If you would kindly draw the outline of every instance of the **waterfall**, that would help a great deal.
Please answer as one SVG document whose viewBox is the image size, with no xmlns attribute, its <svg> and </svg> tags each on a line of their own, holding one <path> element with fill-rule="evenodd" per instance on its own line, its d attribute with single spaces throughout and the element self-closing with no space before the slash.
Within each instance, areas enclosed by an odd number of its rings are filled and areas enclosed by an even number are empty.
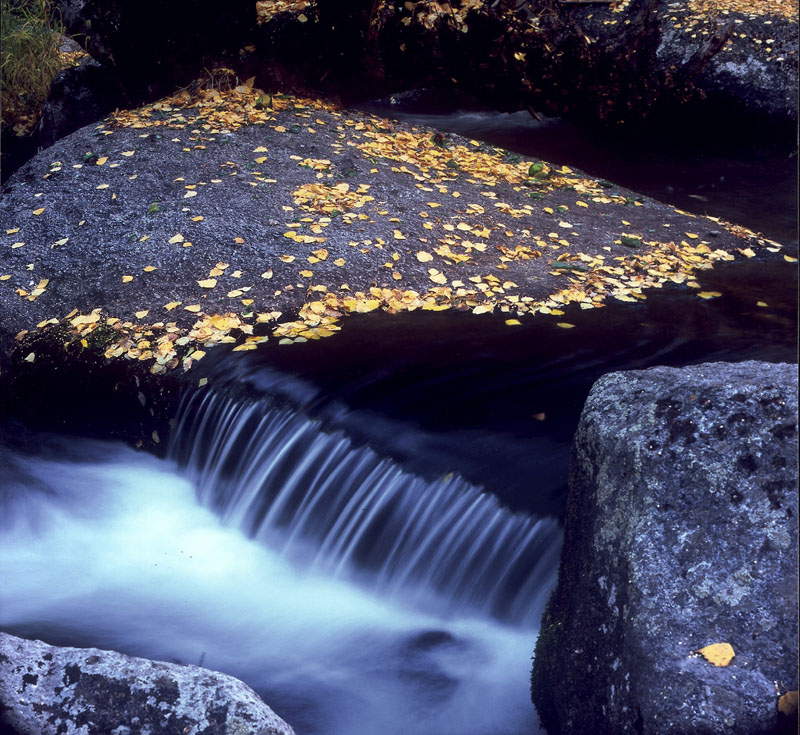
<svg viewBox="0 0 800 735">
<path fill-rule="evenodd" d="M 224 519 L 299 566 L 362 585 L 388 598 L 436 608 L 441 613 L 487 615 L 518 626 L 536 628 L 556 571 L 561 532 L 555 519 L 534 517 L 502 508 L 495 497 L 452 473 L 434 481 L 413 475 L 366 444 L 358 446 L 340 429 L 331 429 L 301 412 L 269 397 L 243 400 L 208 391 L 186 394 L 181 406 L 169 453 L 196 485 L 199 499 Z"/>
</svg>

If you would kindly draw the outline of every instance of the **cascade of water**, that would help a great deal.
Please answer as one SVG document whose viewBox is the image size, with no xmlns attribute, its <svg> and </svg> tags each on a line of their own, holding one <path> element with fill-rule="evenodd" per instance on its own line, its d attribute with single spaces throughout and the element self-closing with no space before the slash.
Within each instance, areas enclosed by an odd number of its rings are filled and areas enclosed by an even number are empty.
<svg viewBox="0 0 800 735">
<path fill-rule="evenodd" d="M 366 445 L 356 446 L 341 430 L 332 430 L 290 408 L 273 403 L 269 398 L 243 401 L 206 391 L 185 396 L 169 453 L 193 479 L 201 501 L 215 510 L 222 518 L 303 566 L 364 584 L 382 594 L 422 604 L 440 602 L 450 613 L 492 615 L 513 624 L 535 627 L 552 583 L 560 546 L 560 530 L 555 519 L 538 519 L 502 508 L 494 497 L 453 474 L 432 482 L 413 475 Z"/>
</svg>

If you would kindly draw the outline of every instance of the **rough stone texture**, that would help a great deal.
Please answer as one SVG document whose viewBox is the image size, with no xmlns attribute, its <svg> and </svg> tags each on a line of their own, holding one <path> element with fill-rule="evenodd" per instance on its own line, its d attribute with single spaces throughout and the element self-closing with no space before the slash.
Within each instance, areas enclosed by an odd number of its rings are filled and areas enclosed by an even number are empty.
<svg viewBox="0 0 800 735">
<path fill-rule="evenodd" d="M 797 365 L 746 362 L 741 364 L 715 363 L 680 369 L 663 368 L 607 374 L 595 384 L 586 402 L 573 445 L 565 538 L 558 584 L 545 612 L 532 675 L 532 697 L 548 733 L 636 733 L 640 734 L 765 733 L 792 727 L 776 710 L 776 682 L 797 690 Z M 692 652 L 715 642 L 729 642 L 737 653 L 729 667 L 715 667 Z"/>
<path fill-rule="evenodd" d="M 752 16 L 744 14 L 734 14 L 735 32 L 729 44 L 711 59 L 694 81 L 694 85 L 706 99 L 706 104 L 734 115 L 748 114 L 778 123 L 790 123 L 796 126 L 798 114 L 798 66 L 797 62 L 798 22 L 774 16 Z M 679 68 L 689 60 L 691 49 L 686 43 L 685 34 L 664 22 L 658 56 L 660 61 L 666 68 L 672 63 Z M 770 44 L 763 43 L 768 37 Z"/>
<path fill-rule="evenodd" d="M 0 633 L 0 726 L 10 726 L 22 735 L 110 735 L 243 735 L 293 735 L 293 729 L 282 720 L 244 683 L 229 676 L 197 667 L 157 662 L 96 649 L 61 648 Z"/>
</svg>

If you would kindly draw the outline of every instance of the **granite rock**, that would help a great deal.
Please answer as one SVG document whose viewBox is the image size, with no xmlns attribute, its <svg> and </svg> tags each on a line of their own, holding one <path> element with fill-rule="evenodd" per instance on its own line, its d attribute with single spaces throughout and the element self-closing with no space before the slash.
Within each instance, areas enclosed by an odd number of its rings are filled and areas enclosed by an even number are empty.
<svg viewBox="0 0 800 735">
<path fill-rule="evenodd" d="M 595 384 L 586 402 L 573 444 L 565 537 L 558 582 L 543 619 L 532 675 L 532 697 L 548 733 L 748 734 L 790 731 L 794 725 L 776 710 L 779 692 L 797 689 L 797 365 L 746 362 L 737 364 L 714 363 L 679 369 L 661 367 L 606 375 Z M 729 666 L 715 666 L 694 652 L 719 641 L 731 644 L 736 654 Z"/>
</svg>

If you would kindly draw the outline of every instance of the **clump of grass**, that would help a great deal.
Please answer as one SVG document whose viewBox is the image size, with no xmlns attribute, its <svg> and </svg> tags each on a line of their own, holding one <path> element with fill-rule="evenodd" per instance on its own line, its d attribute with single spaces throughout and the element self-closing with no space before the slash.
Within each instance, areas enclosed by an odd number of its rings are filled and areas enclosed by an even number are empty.
<svg viewBox="0 0 800 735">
<path fill-rule="evenodd" d="M 50 0 L 0 0 L 0 86 L 2 97 L 2 124 L 10 128 L 18 135 L 29 134 L 36 124 L 48 95 L 52 81 L 64 64 L 59 56 L 59 34 L 63 33 L 63 26 Z"/>
</svg>

